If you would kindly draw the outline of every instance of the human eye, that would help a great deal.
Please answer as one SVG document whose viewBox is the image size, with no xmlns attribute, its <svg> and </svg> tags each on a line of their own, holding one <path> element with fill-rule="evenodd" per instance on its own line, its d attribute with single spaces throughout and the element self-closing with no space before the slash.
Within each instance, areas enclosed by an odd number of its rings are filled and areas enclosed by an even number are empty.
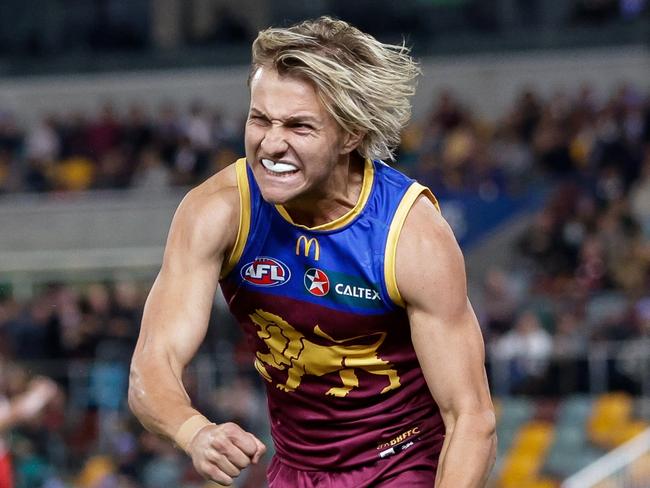
<svg viewBox="0 0 650 488">
<path fill-rule="evenodd" d="M 314 126 L 310 124 L 305 122 L 295 122 L 291 124 L 290 123 L 290 127 L 299 133 L 308 133 L 314 130 Z"/>
<path fill-rule="evenodd" d="M 258 114 L 250 114 L 249 117 L 249 121 L 253 123 L 261 125 L 265 125 L 268 124 L 268 120 L 265 116 Z"/>
</svg>

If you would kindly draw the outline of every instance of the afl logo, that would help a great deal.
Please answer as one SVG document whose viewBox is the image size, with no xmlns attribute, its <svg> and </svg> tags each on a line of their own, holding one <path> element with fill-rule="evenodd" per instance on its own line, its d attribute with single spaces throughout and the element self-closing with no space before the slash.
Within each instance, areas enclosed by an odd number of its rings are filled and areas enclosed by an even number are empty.
<svg viewBox="0 0 650 488">
<path fill-rule="evenodd" d="M 328 277 L 322 270 L 315 268 L 309 268 L 304 275 L 304 284 L 306 289 L 312 294 L 316 296 L 323 296 L 327 295 L 330 289 L 330 282 Z"/>
<path fill-rule="evenodd" d="M 256 286 L 271 287 L 285 284 L 289 281 L 291 274 L 289 269 L 285 264 L 280 261 L 270 257 L 257 257 L 254 261 L 243 266 L 240 272 L 242 279 Z"/>
</svg>

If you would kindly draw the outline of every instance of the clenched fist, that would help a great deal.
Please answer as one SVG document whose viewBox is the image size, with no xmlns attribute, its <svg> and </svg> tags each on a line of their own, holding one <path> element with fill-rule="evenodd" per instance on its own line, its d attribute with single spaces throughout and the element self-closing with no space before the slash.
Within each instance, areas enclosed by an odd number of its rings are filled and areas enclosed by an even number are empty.
<svg viewBox="0 0 650 488">
<path fill-rule="evenodd" d="M 251 433 L 245 431 L 237 425 L 231 422 L 218 425 L 212 424 L 202 427 L 187 446 L 187 453 L 191 456 L 195 469 L 205 478 L 227 486 L 231 485 L 234 479 L 251 463 L 256 464 L 266 451 L 265 445 Z"/>
</svg>

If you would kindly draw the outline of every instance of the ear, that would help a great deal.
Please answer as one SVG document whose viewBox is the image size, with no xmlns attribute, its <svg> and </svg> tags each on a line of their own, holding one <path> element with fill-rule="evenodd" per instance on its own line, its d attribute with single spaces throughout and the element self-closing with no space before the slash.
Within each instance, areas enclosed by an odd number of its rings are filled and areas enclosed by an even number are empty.
<svg viewBox="0 0 650 488">
<path fill-rule="evenodd" d="M 343 143 L 339 154 L 348 154 L 357 148 L 367 133 L 364 132 L 356 133 L 344 132 L 343 137 Z"/>
</svg>

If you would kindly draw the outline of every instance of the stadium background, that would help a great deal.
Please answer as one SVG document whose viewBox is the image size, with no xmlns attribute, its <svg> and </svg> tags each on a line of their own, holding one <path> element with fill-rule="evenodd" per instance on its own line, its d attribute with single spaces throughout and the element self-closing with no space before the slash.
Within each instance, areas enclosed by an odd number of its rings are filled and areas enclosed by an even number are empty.
<svg viewBox="0 0 650 488">
<path fill-rule="evenodd" d="M 247 106 L 246 76 L 250 42 L 260 27 L 285 24 L 326 13 L 348 20 L 389 43 L 405 39 L 422 61 L 424 74 L 414 104 L 414 122 L 405 130 L 397 165 L 432 187 L 465 249 L 471 296 L 485 334 L 490 379 L 498 413 L 499 454 L 490 486 L 509 488 L 551 488 L 595 462 L 586 474 L 563 487 L 650 487 L 650 206 L 650 14 L 647 0 L 402 0 L 311 0 L 4 0 L 0 5 L 0 394 L 18 394 L 33 375 L 48 374 L 60 384 L 61 395 L 42 417 L 4 436 L 13 450 L 18 487 L 203 487 L 184 455 L 141 429 L 125 405 L 129 358 L 138 330 L 143 301 L 157 269 L 172 212 L 186 190 L 242 154 L 243 121 Z M 216 421 L 235 419 L 270 443 L 263 394 L 237 328 L 217 296 L 209 334 L 185 381 L 196 404 Z M 238 487 L 265 487 L 263 470 L 249 471 Z"/>
</svg>

